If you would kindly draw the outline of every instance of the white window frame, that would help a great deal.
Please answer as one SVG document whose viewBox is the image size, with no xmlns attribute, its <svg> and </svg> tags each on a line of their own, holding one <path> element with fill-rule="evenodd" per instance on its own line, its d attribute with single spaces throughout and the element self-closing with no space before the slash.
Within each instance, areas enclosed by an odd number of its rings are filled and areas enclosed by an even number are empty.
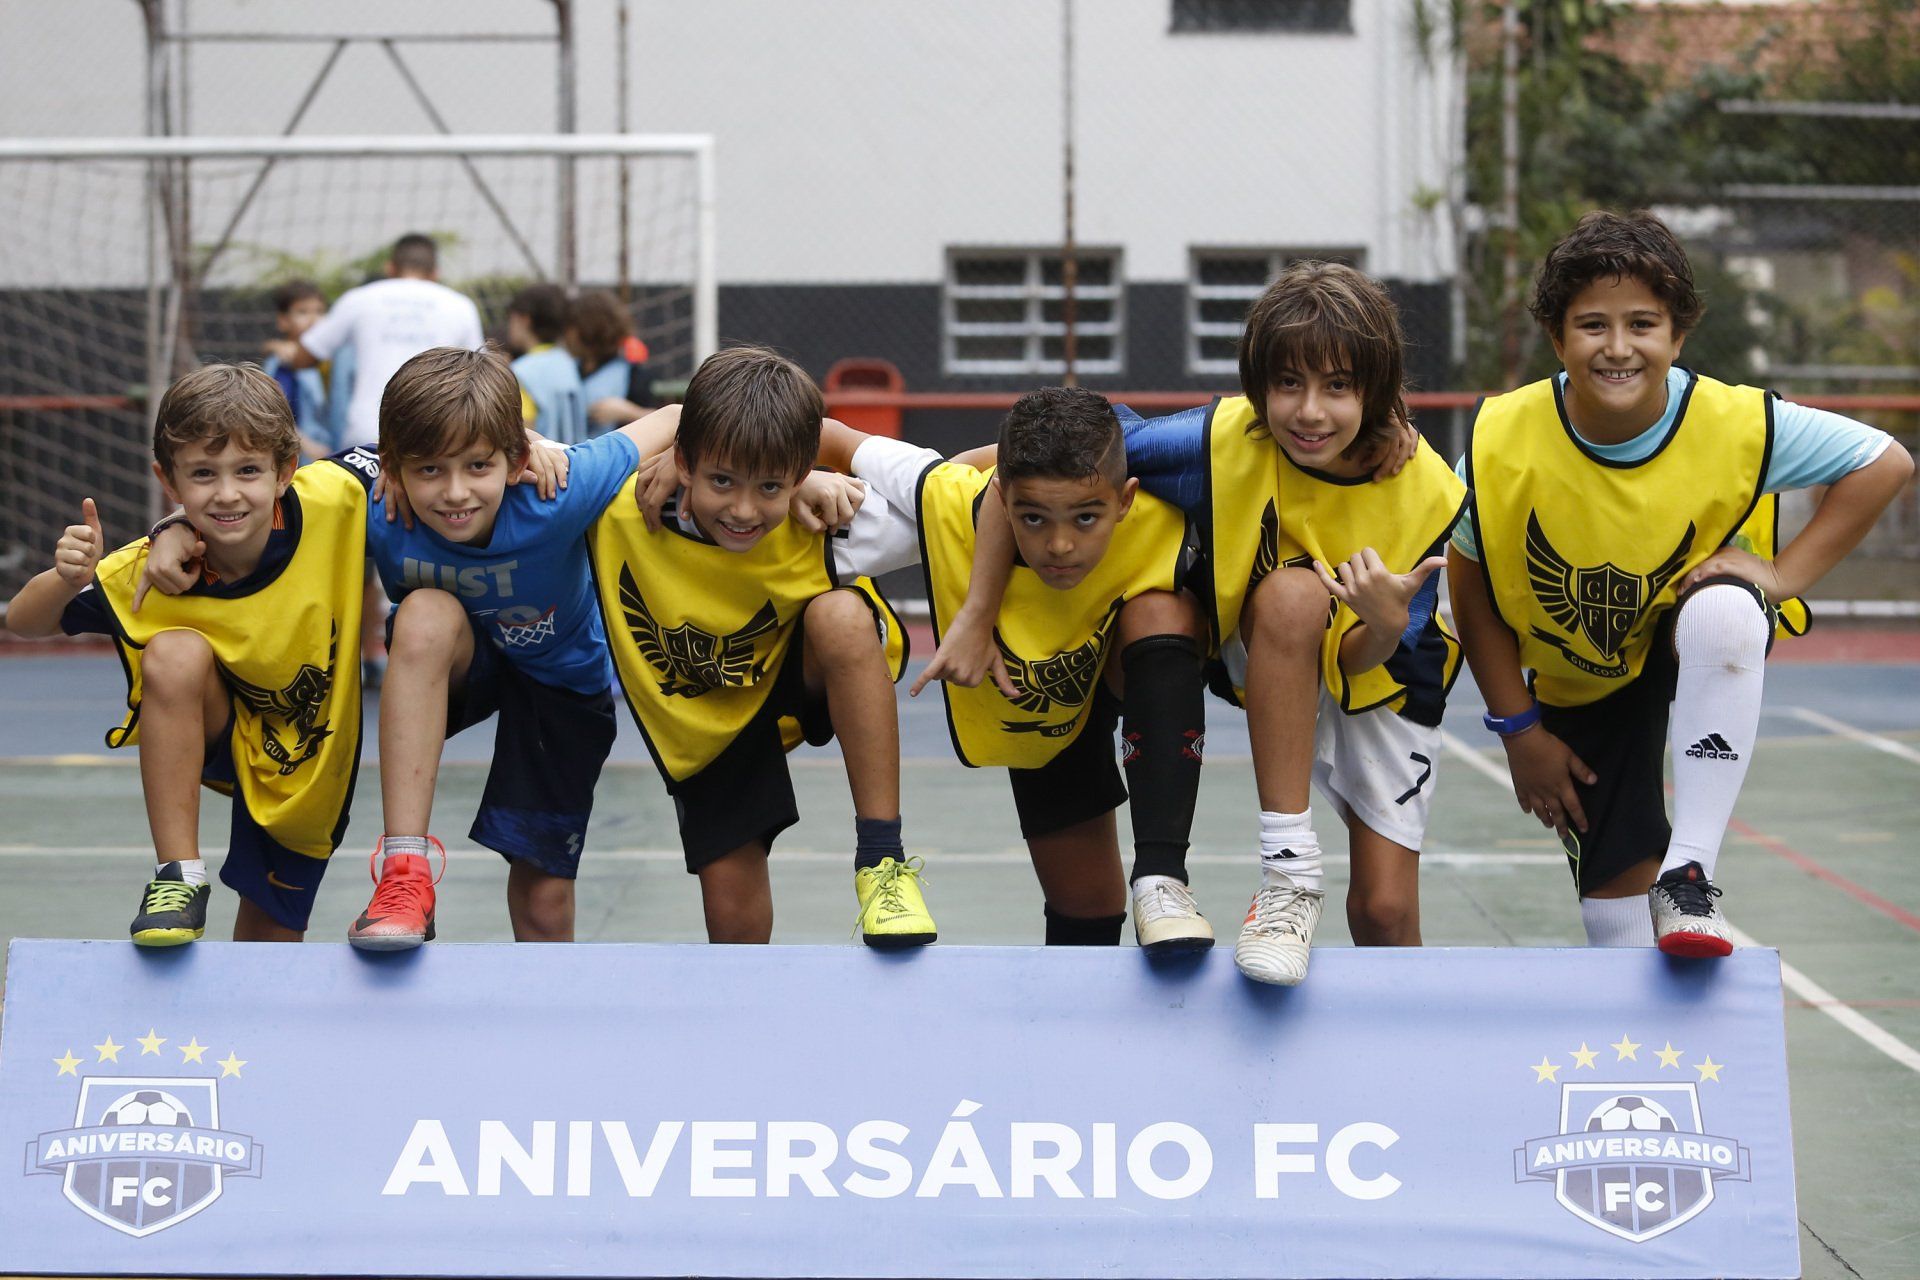
<svg viewBox="0 0 1920 1280">
<path fill-rule="evenodd" d="M 1043 282 L 1042 263 L 1061 256 L 1059 248 L 985 247 L 954 247 L 947 249 L 942 308 L 943 371 L 949 375 L 1061 374 L 1065 369 L 1064 360 L 1044 356 L 1044 339 L 1064 336 L 1065 324 L 1044 320 L 1044 305 L 1065 298 L 1064 286 Z M 1111 303 L 1111 320 L 1099 322 L 1076 321 L 1076 335 L 1110 337 L 1112 356 L 1107 359 L 1076 358 L 1075 369 L 1077 374 L 1116 374 L 1124 371 L 1125 293 L 1122 251 L 1116 247 L 1090 247 L 1077 250 L 1077 259 L 1102 258 L 1111 262 L 1108 284 L 1090 285 L 1083 280 L 1074 289 L 1077 301 L 1098 300 Z M 960 263 L 989 260 L 1023 262 L 1022 281 L 1006 285 L 970 285 L 957 282 L 957 267 Z M 1022 301 L 1024 318 L 1016 322 L 966 322 L 956 318 L 959 301 L 981 300 Z M 1023 338 L 1024 355 L 1018 359 L 973 359 L 960 356 L 958 339 L 969 337 L 1016 337 Z"/>
<path fill-rule="evenodd" d="M 1207 376 L 1238 373 L 1237 359 L 1205 359 L 1202 354 L 1203 338 L 1228 338 L 1237 342 L 1243 329 L 1243 320 L 1217 321 L 1201 319 L 1201 304 L 1206 301 L 1235 300 L 1242 303 L 1242 312 L 1262 295 L 1267 285 L 1287 266 L 1297 261 L 1340 260 L 1364 270 L 1365 250 L 1358 246 L 1263 248 L 1208 246 L 1190 246 L 1186 312 L 1188 373 Z M 1261 285 L 1206 285 L 1201 283 L 1201 262 L 1224 259 L 1263 262 L 1265 269 Z"/>
</svg>

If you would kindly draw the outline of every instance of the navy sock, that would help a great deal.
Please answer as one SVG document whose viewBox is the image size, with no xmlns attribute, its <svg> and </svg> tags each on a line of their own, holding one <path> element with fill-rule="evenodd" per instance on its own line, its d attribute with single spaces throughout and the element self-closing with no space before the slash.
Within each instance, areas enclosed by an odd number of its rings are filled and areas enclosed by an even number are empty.
<svg viewBox="0 0 1920 1280">
<path fill-rule="evenodd" d="M 901 862 L 905 861 L 901 835 L 902 819 L 874 819 L 855 816 L 855 869 L 876 868 L 885 859 L 890 857 Z"/>
<path fill-rule="evenodd" d="M 1045 920 L 1045 943 L 1049 946 L 1118 946 L 1126 919 L 1125 913 L 1109 917 L 1081 918 L 1062 915 L 1048 905 L 1044 908 Z"/>
<path fill-rule="evenodd" d="M 1188 882 L 1186 862 L 1199 785 L 1204 734 L 1203 678 L 1200 657 L 1194 641 L 1185 635 L 1165 634 L 1141 638 L 1128 645 L 1121 656 L 1126 692 L 1122 728 L 1135 853 L 1129 882 L 1153 874 Z"/>
</svg>

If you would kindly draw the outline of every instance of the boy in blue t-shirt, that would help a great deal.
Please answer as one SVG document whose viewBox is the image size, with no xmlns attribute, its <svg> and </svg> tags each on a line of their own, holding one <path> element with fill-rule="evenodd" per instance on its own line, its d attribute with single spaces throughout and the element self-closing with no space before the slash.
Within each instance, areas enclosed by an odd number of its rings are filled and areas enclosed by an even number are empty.
<svg viewBox="0 0 1920 1280">
<path fill-rule="evenodd" d="M 263 370 L 275 381 L 287 399 L 300 434 L 303 458 L 310 461 L 333 453 L 327 391 L 328 371 L 320 366 L 296 369 L 270 355 L 263 363 Z M 276 287 L 272 293 L 276 330 L 282 339 L 295 340 L 327 312 L 325 296 L 313 281 L 295 278 Z"/>
<path fill-rule="evenodd" d="M 568 324 L 569 305 L 565 292 L 556 285 L 541 284 L 525 287 L 509 302 L 507 346 L 517 354 L 511 367 L 521 386 L 521 412 L 528 425 L 547 438 L 569 446 L 587 440 L 587 403 L 578 366 L 572 354 L 559 344 Z"/>
</svg>

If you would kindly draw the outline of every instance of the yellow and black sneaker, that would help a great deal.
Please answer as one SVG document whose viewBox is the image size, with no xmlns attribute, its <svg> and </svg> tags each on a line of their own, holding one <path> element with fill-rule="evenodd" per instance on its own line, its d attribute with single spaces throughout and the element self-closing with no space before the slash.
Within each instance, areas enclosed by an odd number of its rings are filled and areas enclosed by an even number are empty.
<svg viewBox="0 0 1920 1280">
<path fill-rule="evenodd" d="M 137 945 L 151 947 L 177 946 L 199 940 L 205 932 L 206 913 L 211 891 L 209 884 L 191 885 L 185 883 L 179 866 L 170 863 L 162 866 L 143 893 L 138 913 L 130 926 L 132 941 Z"/>
<path fill-rule="evenodd" d="M 857 869 L 855 887 L 860 906 L 858 926 L 865 944 L 880 949 L 904 948 L 932 943 L 937 937 L 936 927 L 927 909 L 920 885 L 921 859 L 917 857 L 902 861 L 889 857 L 882 860 L 877 867 Z"/>
</svg>

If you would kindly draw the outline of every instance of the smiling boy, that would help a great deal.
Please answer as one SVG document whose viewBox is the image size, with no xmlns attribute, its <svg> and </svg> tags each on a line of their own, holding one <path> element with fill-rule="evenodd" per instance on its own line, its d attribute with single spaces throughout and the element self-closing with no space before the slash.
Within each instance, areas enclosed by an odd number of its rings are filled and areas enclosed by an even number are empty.
<svg viewBox="0 0 1920 1280">
<path fill-rule="evenodd" d="M 1590 945 L 1655 945 L 1679 957 L 1727 956 L 1733 945 L 1711 876 L 1755 746 L 1766 656 L 1777 629 L 1797 634 L 1807 622 L 1800 596 L 1857 544 L 1913 472 L 1910 456 L 1882 432 L 1842 417 L 1695 374 L 1675 365 L 1703 310 L 1684 249 L 1651 213 L 1590 212 L 1548 253 L 1537 275 L 1531 308 L 1565 367 L 1561 374 L 1483 403 L 1460 469 L 1474 495 L 1450 547 L 1453 604 L 1470 665 L 1488 704 L 1487 726 L 1502 736 L 1519 806 L 1562 837 Z M 1805 529 L 1775 551 L 1776 493 L 1828 485 Z M 1661 759 L 1670 740 L 1673 760 L 1673 820 L 1666 816 Z"/>
<path fill-rule="evenodd" d="M 175 946 L 203 936 L 210 889 L 199 848 L 199 786 L 203 783 L 233 796 L 231 839 L 220 877 L 240 894 L 235 940 L 299 941 L 305 930 L 315 890 L 346 825 L 360 747 L 359 635 L 367 498 L 349 458 L 294 470 L 301 444 L 287 400 L 273 380 L 254 366 L 207 365 L 179 379 L 160 401 L 153 432 L 154 471 L 171 499 L 198 533 L 200 573 L 181 595 L 146 594 L 141 584 L 152 539 L 142 539 L 108 555 L 92 499 L 58 542 L 55 567 L 25 585 L 6 613 L 9 630 L 30 637 L 91 632 L 115 638 L 129 680 L 127 719 L 107 736 L 110 747 L 139 743 L 141 777 L 158 865 L 129 931 L 139 946 Z"/>
</svg>

